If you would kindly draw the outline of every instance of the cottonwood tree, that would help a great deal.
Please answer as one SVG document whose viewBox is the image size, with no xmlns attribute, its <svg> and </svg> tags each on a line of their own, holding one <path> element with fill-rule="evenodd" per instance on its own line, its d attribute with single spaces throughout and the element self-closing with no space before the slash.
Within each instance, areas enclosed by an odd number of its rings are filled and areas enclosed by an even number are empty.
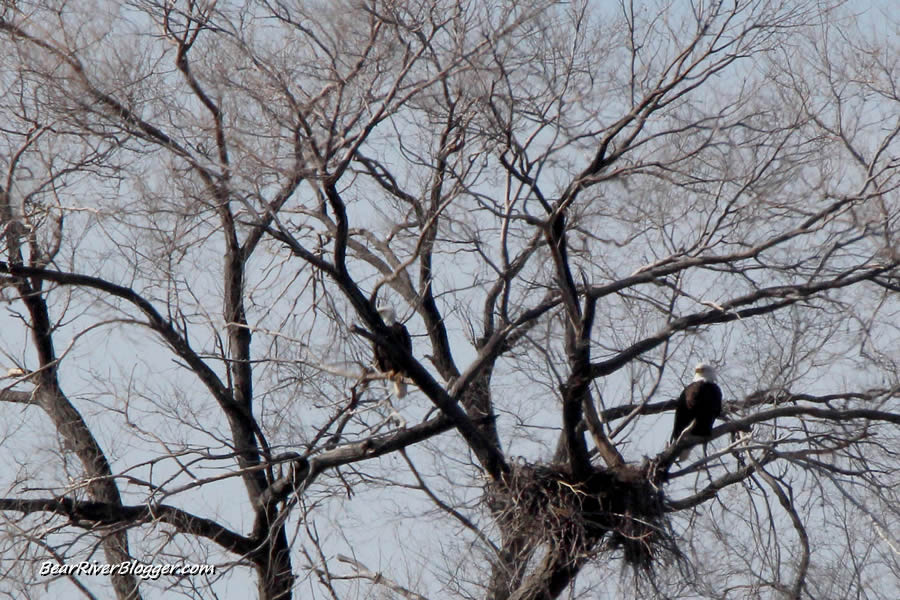
<svg viewBox="0 0 900 600">
<path fill-rule="evenodd" d="M 15 598 L 81 594 L 87 597 L 245 597 L 252 586 L 261 599 L 366 597 L 532 599 L 584 594 L 588 597 L 891 598 L 898 580 L 898 353 L 900 105 L 896 16 L 876 6 L 762 0 L 688 3 L 389 1 L 20 1 L 4 3 L 0 18 L 2 291 L 2 442 L 3 589 Z M 700 359 L 719 367 L 725 411 L 703 453 L 695 438 L 668 444 L 674 400 Z M 160 577 L 40 574 L 43 564 L 130 561 L 213 563 L 216 574 Z M 390 376 L 373 369 L 373 343 L 399 364 L 412 392 L 401 400 L 390 393 Z M 391 345 L 377 307 L 392 305 L 414 337 L 412 354 Z"/>
</svg>

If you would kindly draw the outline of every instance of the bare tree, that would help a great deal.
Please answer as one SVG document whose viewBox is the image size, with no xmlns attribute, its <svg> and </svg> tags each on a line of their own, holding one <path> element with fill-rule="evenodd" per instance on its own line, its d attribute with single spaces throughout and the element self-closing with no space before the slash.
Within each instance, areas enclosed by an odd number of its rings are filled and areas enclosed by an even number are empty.
<svg viewBox="0 0 900 600">
<path fill-rule="evenodd" d="M 15 598 L 73 589 L 87 597 L 244 597 L 253 585 L 259 598 L 452 597 L 527 600 L 559 597 L 892 598 L 900 575 L 897 444 L 900 283 L 900 107 L 896 17 L 885 9 L 771 0 L 676 3 L 503 2 L 348 0 L 338 2 L 153 0 L 79 2 L 18 0 L 1 9 L 0 191 L 3 387 L 2 590 Z M 686 438 L 667 445 L 674 400 L 699 360 L 715 363 L 722 376 L 725 412 L 709 440 Z M 100 578 L 50 565 L 144 564 L 213 563 L 215 573 L 147 576 L 133 568 Z M 409 353 L 377 310 L 391 305 L 414 339 Z M 388 374 L 374 369 L 373 347 L 395 368 Z M 702 440 L 709 445 L 680 463 L 676 457 Z M 401 377 L 411 392 L 400 399 L 389 390 Z"/>
</svg>

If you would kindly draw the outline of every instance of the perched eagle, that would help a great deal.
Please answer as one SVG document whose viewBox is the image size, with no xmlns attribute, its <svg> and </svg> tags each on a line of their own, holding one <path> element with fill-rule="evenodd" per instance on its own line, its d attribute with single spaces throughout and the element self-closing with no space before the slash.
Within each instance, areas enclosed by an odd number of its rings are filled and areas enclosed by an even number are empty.
<svg viewBox="0 0 900 600">
<path fill-rule="evenodd" d="M 397 322 L 394 310 L 389 307 L 381 307 L 378 311 L 388 328 L 388 334 L 387 341 L 390 345 L 404 349 L 407 353 L 412 354 L 412 340 L 407 328 L 401 323 Z M 403 378 L 402 370 L 393 364 L 389 355 L 378 343 L 373 342 L 373 349 L 376 366 L 378 370 L 389 375 L 393 381 L 394 387 L 394 393 L 397 398 L 403 398 L 407 392 L 407 386 Z"/>
<path fill-rule="evenodd" d="M 710 435 L 715 419 L 719 417 L 722 407 L 722 391 L 716 383 L 716 372 L 710 364 L 700 363 L 695 368 L 695 374 L 693 382 L 685 387 L 677 400 L 672 437 L 672 442 L 676 441 L 683 435 L 691 435 L 706 438 Z M 686 448 L 679 456 L 679 460 L 685 460 L 690 453 L 690 448 Z"/>
</svg>

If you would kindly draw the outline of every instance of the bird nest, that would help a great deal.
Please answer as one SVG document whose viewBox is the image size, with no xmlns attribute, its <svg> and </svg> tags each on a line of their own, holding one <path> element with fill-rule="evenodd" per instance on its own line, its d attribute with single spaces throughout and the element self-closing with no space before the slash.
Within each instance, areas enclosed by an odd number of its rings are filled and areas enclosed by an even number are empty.
<svg viewBox="0 0 900 600">
<path fill-rule="evenodd" d="M 624 561 L 640 572 L 650 573 L 655 565 L 679 554 L 664 511 L 662 491 L 651 481 L 647 469 L 627 466 L 614 470 L 594 469 L 587 475 L 578 478 L 557 465 L 520 464 L 512 467 L 502 482 L 489 483 L 486 500 L 508 534 L 527 537 L 548 547 L 561 549 L 574 561 L 608 552 L 621 550 Z"/>
</svg>

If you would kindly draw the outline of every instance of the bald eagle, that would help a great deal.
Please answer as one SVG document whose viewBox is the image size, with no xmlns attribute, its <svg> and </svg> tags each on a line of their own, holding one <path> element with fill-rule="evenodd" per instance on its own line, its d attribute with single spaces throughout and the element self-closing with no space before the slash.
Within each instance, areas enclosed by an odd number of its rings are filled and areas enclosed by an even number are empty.
<svg viewBox="0 0 900 600">
<path fill-rule="evenodd" d="M 722 409 L 722 391 L 716 383 L 716 371 L 710 364 L 700 363 L 695 368 L 695 374 L 693 382 L 684 388 L 677 400 L 673 430 L 671 439 L 673 443 L 683 436 L 690 435 L 705 438 L 710 436 L 714 421 L 719 417 Z M 685 460 L 690 453 L 690 448 L 686 448 L 679 456 L 679 460 Z"/>
<path fill-rule="evenodd" d="M 376 367 L 382 372 L 388 374 L 393 381 L 394 394 L 398 398 L 404 398 L 407 392 L 407 385 L 403 379 L 402 369 L 393 363 L 387 351 L 380 346 L 377 342 L 373 342 L 373 349 Z M 412 352 L 412 340 L 407 328 L 401 323 L 397 322 L 394 310 L 389 307 L 381 307 L 378 311 L 388 328 L 387 342 L 393 346 L 401 348 L 411 355 Z"/>
</svg>

